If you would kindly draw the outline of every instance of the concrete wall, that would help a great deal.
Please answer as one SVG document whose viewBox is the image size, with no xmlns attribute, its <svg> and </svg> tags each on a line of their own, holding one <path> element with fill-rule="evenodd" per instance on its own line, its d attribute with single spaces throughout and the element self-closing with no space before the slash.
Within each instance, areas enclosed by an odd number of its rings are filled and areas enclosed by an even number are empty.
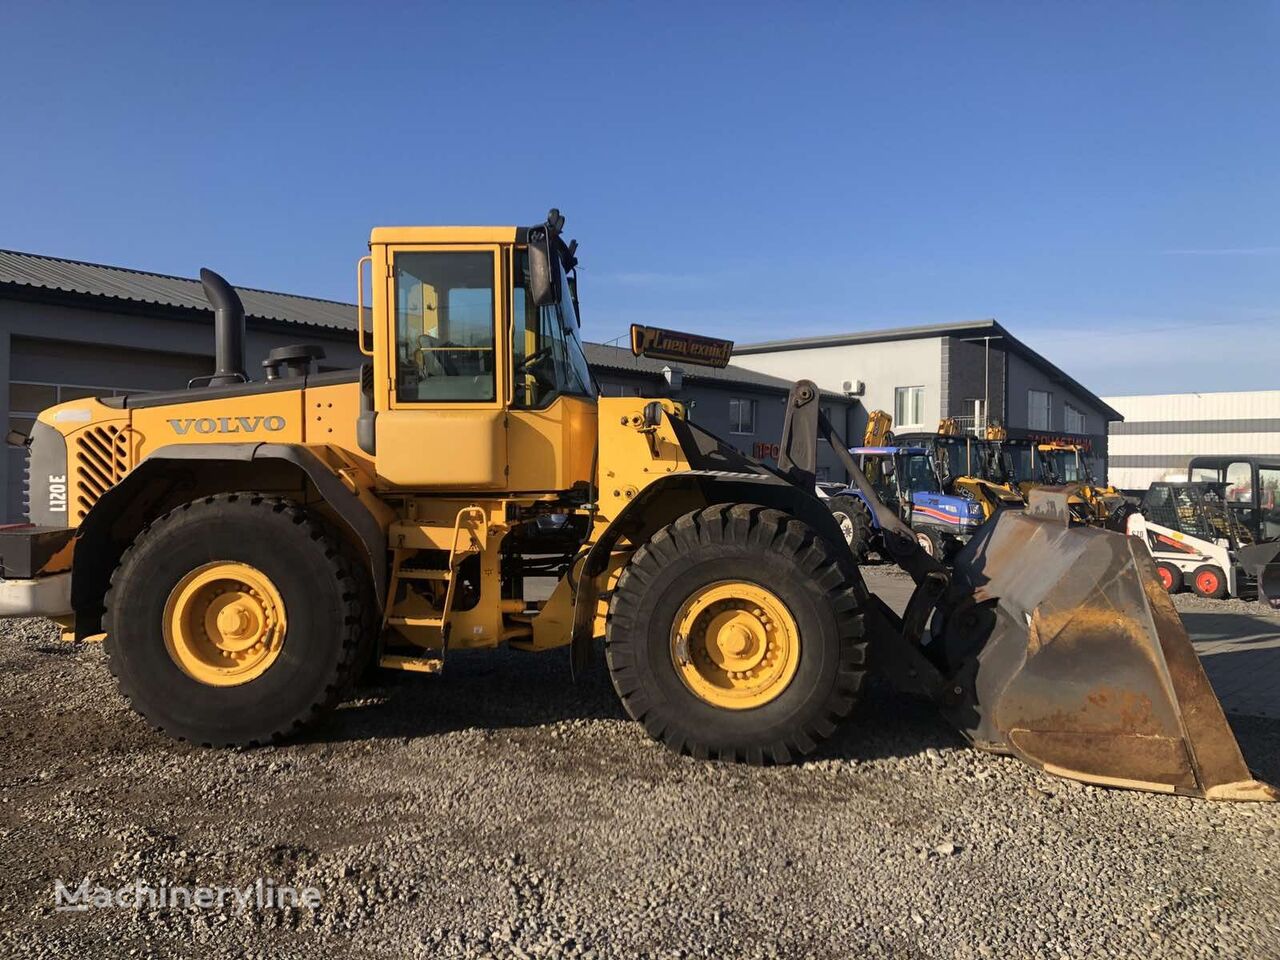
<svg viewBox="0 0 1280 960">
<path fill-rule="evenodd" d="M 1260 391 L 1123 396 L 1103 398 L 1126 417 L 1124 422 L 1111 423 L 1109 437 L 1109 481 L 1121 489 L 1145 490 L 1154 480 L 1184 478 L 1189 460 L 1195 455 L 1250 454 L 1280 457 L 1280 390 Z"/>
<path fill-rule="evenodd" d="M 942 346 L 942 402 L 941 417 L 970 417 L 974 415 L 973 400 L 988 400 L 986 418 L 1005 421 L 1004 404 L 1006 389 L 1006 355 L 1000 347 L 999 338 L 992 338 L 989 351 L 983 341 L 968 341 L 953 337 L 946 337 Z"/>
<path fill-rule="evenodd" d="M 793 380 L 807 377 L 826 390 L 841 392 L 844 380 L 862 380 L 866 385 L 866 393 L 859 398 L 864 409 L 894 411 L 895 387 L 924 386 L 924 412 L 921 424 L 895 424 L 895 428 L 918 428 L 933 429 L 942 415 L 943 403 L 942 356 L 944 339 L 939 337 L 866 344 L 854 344 L 817 348 L 733 355 L 734 365 Z M 860 442 L 865 415 L 856 438 Z"/>
</svg>

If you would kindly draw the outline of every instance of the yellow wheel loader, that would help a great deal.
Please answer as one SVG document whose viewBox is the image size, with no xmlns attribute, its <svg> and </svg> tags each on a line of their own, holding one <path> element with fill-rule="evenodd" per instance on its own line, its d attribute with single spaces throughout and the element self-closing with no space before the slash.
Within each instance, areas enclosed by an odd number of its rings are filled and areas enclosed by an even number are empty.
<svg viewBox="0 0 1280 960">
<path fill-rule="evenodd" d="M 1058 442 L 1044 443 L 1004 438 L 1000 443 L 1000 457 L 1011 482 L 1027 497 L 1037 488 L 1051 488 L 1066 492 L 1069 515 L 1074 522 L 1124 533 L 1129 517 L 1139 510 L 1113 487 L 1098 483 L 1093 476 L 1087 459 L 1078 445 Z"/>
<path fill-rule="evenodd" d="M 201 273 L 215 316 L 217 368 L 208 382 L 185 390 L 64 403 L 41 413 L 30 440 L 31 525 L 0 531 L 0 611 L 57 617 L 77 639 L 104 633 L 108 662 L 122 692 L 149 722 L 176 737 L 207 745 L 253 745 L 292 736 L 332 709 L 366 665 L 439 673 L 453 650 L 504 645 L 533 652 L 567 648 L 572 671 L 585 669 L 596 640 L 603 639 L 608 671 L 627 712 L 671 749 L 703 758 L 760 763 L 789 762 L 810 753 L 852 710 L 873 664 L 906 691 L 931 697 L 975 746 L 1013 754 L 1052 773 L 1100 783 L 1210 797 L 1274 800 L 1272 788 L 1253 780 L 1147 552 L 1133 539 L 1026 512 L 1003 511 L 960 553 L 954 575 L 927 556 L 895 514 L 880 506 L 886 546 L 919 584 L 902 619 L 869 591 L 814 487 L 817 442 L 829 442 L 860 489 L 870 490 L 806 380 L 791 390 L 777 468 L 751 461 L 689 421 L 671 399 L 598 398 L 580 343 L 575 244 L 564 242 L 556 211 L 536 226 L 375 228 L 367 265 L 372 309 L 358 311 L 358 342 L 369 359 L 358 372 L 314 373 L 315 347 L 273 351 L 265 380 L 249 381 L 243 359 L 244 314 L 235 291 L 216 274 Z M 728 352 L 693 336 L 659 336 L 654 341 L 693 360 Z M 551 594 L 527 588 L 534 578 L 553 578 Z"/>
</svg>

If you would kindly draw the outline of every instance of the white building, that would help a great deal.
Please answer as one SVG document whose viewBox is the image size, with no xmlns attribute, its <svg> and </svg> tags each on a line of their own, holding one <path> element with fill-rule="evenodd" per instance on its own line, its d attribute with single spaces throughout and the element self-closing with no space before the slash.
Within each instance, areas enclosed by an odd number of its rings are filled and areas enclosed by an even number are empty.
<svg viewBox="0 0 1280 960">
<path fill-rule="evenodd" d="M 1124 415 L 1124 421 L 1109 424 L 1109 481 L 1122 490 L 1145 490 L 1151 482 L 1162 479 L 1185 479 L 1189 459 L 1197 455 L 1280 455 L 1280 390 L 1261 391 L 1120 396 L 1105 397 L 1105 402 Z"/>
</svg>

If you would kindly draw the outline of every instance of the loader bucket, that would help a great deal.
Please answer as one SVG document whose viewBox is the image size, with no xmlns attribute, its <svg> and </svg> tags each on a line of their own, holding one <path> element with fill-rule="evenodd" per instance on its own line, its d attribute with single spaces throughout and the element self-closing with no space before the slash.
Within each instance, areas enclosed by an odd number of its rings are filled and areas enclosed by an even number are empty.
<svg viewBox="0 0 1280 960">
<path fill-rule="evenodd" d="M 1223 711 L 1148 553 L 1136 538 L 1030 513 L 1002 510 L 958 554 L 949 595 L 939 609 L 928 649 L 933 659 L 946 661 L 950 698 L 942 708 L 976 746 L 1013 754 L 1049 773 L 1097 784 L 1218 799 L 1277 800 L 1280 796 L 1272 786 L 1252 779 Z"/>
<path fill-rule="evenodd" d="M 1262 543 L 1241 547 L 1238 552 L 1238 559 L 1245 572 L 1256 578 L 1259 601 L 1275 609 L 1280 609 L 1280 541 L 1267 541 Z"/>
</svg>

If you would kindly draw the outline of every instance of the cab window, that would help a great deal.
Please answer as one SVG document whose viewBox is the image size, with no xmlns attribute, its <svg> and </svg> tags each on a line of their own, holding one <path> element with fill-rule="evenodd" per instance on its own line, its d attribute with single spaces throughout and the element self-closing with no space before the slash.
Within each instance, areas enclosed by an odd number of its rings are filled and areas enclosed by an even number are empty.
<svg viewBox="0 0 1280 960">
<path fill-rule="evenodd" d="M 489 402 L 496 400 L 494 254 L 487 252 L 405 252 L 395 256 L 396 397 L 399 402 Z"/>
<path fill-rule="evenodd" d="M 513 405 L 518 408 L 542 408 L 560 396 L 596 396 L 596 391 L 577 332 L 578 325 L 569 284 L 562 274 L 560 304 L 539 307 L 534 302 L 528 287 L 527 250 L 519 249 L 514 253 L 513 288 Z"/>
<path fill-rule="evenodd" d="M 1225 479 L 1226 485 L 1225 495 L 1227 500 L 1238 503 L 1252 504 L 1254 497 L 1252 472 L 1251 465 L 1246 462 L 1233 462 L 1227 467 Z"/>
</svg>

